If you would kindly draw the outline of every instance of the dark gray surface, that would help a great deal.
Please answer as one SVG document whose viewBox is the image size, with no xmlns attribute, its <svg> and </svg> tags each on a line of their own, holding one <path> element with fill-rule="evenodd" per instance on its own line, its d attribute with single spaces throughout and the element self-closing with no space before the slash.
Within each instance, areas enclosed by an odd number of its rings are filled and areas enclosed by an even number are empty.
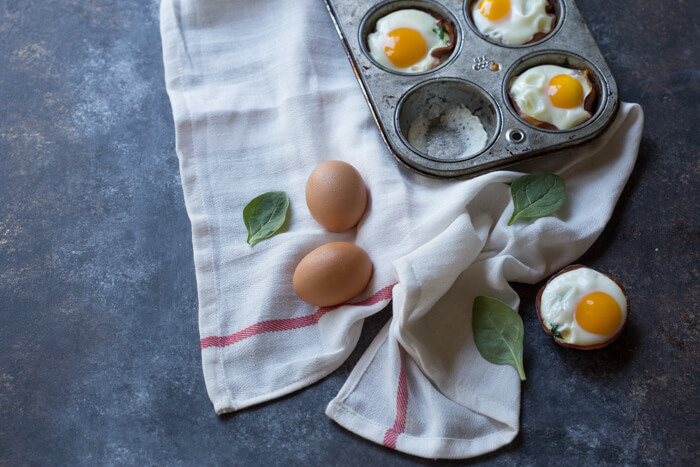
<svg viewBox="0 0 700 467">
<path fill-rule="evenodd" d="M 196 289 L 188 221 L 179 180 L 169 102 L 164 89 L 157 1 L 113 0 L 74 1 L 0 0 L 0 395 L 0 465 L 211 465 L 220 464 L 311 465 L 422 464 L 431 462 L 398 454 L 354 436 L 324 416 L 325 405 L 338 391 L 365 347 L 390 314 L 387 310 L 368 320 L 359 347 L 345 364 L 325 380 L 285 398 L 228 416 L 216 417 L 206 394 L 200 364 Z M 508 447 L 462 464 L 530 465 L 569 461 L 583 464 L 699 464 L 700 427 L 698 387 L 699 288 L 698 89 L 698 2 L 580 0 L 578 4 L 617 79 L 622 100 L 642 103 L 647 119 L 638 164 L 605 232 L 580 262 L 616 276 L 626 286 L 632 305 L 632 318 L 623 336 L 608 348 L 593 352 L 572 351 L 557 346 L 540 330 L 533 305 L 538 286 L 518 286 L 525 323 L 525 362 L 529 380 L 523 385 L 521 434 Z"/>
</svg>

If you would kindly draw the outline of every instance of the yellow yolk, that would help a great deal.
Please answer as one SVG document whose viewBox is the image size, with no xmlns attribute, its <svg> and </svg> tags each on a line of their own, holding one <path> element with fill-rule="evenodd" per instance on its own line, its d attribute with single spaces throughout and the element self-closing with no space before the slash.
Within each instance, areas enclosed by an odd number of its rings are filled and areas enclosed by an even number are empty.
<svg viewBox="0 0 700 467">
<path fill-rule="evenodd" d="M 485 17 L 491 21 L 498 21 L 510 13 L 510 0 L 482 0 L 478 6 L 480 13 Z"/>
<path fill-rule="evenodd" d="M 547 92 L 553 105 L 559 108 L 563 108 L 568 109 L 580 106 L 583 102 L 584 98 L 584 92 L 583 87 L 577 79 L 569 75 L 563 74 L 552 77 Z"/>
<path fill-rule="evenodd" d="M 622 312 L 617 301 L 607 294 L 602 292 L 594 292 L 585 296 L 578 305 L 576 310 L 575 319 L 583 329 L 594 334 L 605 335 L 613 333 L 619 328 L 622 318 Z"/>
<path fill-rule="evenodd" d="M 389 60 L 396 66 L 400 68 L 407 68 L 421 60 L 427 54 L 427 47 L 424 38 L 418 31 L 408 28 L 397 28 L 389 33 L 385 42 L 385 52 Z"/>
</svg>

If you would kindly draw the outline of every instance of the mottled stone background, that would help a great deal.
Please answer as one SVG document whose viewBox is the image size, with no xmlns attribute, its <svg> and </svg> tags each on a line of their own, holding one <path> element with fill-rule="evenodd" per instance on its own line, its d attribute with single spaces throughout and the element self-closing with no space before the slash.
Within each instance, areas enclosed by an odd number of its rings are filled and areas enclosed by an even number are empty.
<svg viewBox="0 0 700 467">
<path fill-rule="evenodd" d="M 389 315 L 388 309 L 368 321 L 359 347 L 346 364 L 320 383 L 282 399 L 229 416 L 216 417 L 207 398 L 200 365 L 196 288 L 188 220 L 181 191 L 169 102 L 165 91 L 156 0 L 0 0 L 0 401 L 0 465 L 207 465 L 220 464 L 309 465 L 426 464 L 430 462 L 392 452 L 352 435 L 324 416 L 325 406 L 342 385 L 359 356 Z M 698 276 L 699 243 L 698 28 L 700 4 L 693 0 L 578 1 L 580 7 L 617 79 L 622 100 L 643 104 L 647 123 L 637 166 L 605 233 L 580 261 L 617 277 L 628 288 L 633 316 L 623 336 L 609 348 L 594 352 L 571 351 L 555 345 L 540 329 L 533 306 L 537 286 L 518 286 L 526 328 L 525 361 L 529 380 L 523 385 L 521 433 L 512 444 L 496 452 L 461 464 L 542 465 L 549 463 L 699 465 L 700 416 L 698 354 L 700 291 Z"/>
</svg>

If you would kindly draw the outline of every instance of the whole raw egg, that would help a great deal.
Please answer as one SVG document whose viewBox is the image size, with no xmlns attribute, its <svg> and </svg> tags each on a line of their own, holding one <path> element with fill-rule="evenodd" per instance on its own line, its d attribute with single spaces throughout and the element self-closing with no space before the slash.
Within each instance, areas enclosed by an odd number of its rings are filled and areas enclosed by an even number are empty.
<svg viewBox="0 0 700 467">
<path fill-rule="evenodd" d="M 371 260 L 364 250 L 352 243 L 346 242 L 332 242 L 323 245 L 308 253 L 298 264 L 293 276 L 293 287 L 298 297 L 309 304 L 321 307 L 337 305 L 348 301 L 363 291 L 369 282 L 372 274 L 373 268 Z"/>
<path fill-rule="evenodd" d="M 321 163 L 311 172 L 306 185 L 306 202 L 312 217 L 320 224 L 327 229 L 336 232 L 344 231 L 353 227 L 358 223 L 365 211 L 367 204 L 367 189 L 361 175 L 353 166 L 348 163 L 337 160 L 332 160 Z"/>
</svg>

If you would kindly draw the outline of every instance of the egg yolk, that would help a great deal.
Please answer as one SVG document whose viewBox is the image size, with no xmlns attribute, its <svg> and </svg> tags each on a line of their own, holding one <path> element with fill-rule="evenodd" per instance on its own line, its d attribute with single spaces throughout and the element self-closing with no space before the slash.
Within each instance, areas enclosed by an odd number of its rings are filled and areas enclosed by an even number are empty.
<svg viewBox="0 0 700 467">
<path fill-rule="evenodd" d="M 478 6 L 480 13 L 490 21 L 496 21 L 500 20 L 510 13 L 510 0 L 482 0 Z"/>
<path fill-rule="evenodd" d="M 585 296 L 578 305 L 576 310 L 575 319 L 583 329 L 594 334 L 607 335 L 616 331 L 620 326 L 622 319 L 622 312 L 620 307 L 616 300 L 606 293 L 600 292 L 594 292 Z"/>
<path fill-rule="evenodd" d="M 398 28 L 388 33 L 385 43 L 385 52 L 389 60 L 396 66 L 400 68 L 406 68 L 413 65 L 422 59 L 427 54 L 427 47 L 424 38 L 418 31 L 408 28 Z"/>
<path fill-rule="evenodd" d="M 580 106 L 583 102 L 584 98 L 584 91 L 580 82 L 575 78 L 566 74 L 561 74 L 553 77 L 549 83 L 548 94 L 553 105 L 559 108 L 563 108 L 568 109 Z"/>
</svg>

